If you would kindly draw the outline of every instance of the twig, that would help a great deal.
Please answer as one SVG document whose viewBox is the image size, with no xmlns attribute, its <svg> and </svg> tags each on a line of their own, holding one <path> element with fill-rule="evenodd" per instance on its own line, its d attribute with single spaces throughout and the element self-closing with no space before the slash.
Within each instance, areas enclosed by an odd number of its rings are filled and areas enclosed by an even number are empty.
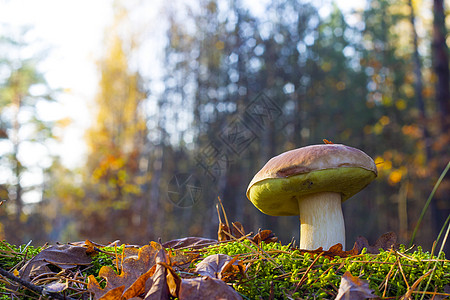
<svg viewBox="0 0 450 300">
<path fill-rule="evenodd" d="M 114 246 L 115 256 L 116 257 L 115 261 L 115 265 L 117 273 L 120 274 L 119 265 L 119 261 L 117 251 L 117 245 L 115 242 Z"/>
<path fill-rule="evenodd" d="M 436 296 L 444 296 L 449 297 L 450 295 L 450 293 L 431 292 L 423 291 L 414 291 L 411 293 L 418 294 L 422 294 Z"/>
<path fill-rule="evenodd" d="M 59 300 L 76 300 L 73 298 L 65 296 L 55 293 L 45 291 L 44 287 L 37 286 L 33 284 L 14 275 L 0 267 L 0 274 L 9 279 L 39 294 L 53 298 Z"/>
<path fill-rule="evenodd" d="M 9 244 L 3 241 L 0 241 L 0 243 L 11 251 L 11 253 L 17 254 L 21 254 L 23 255 L 22 253 L 18 252 L 17 252 L 13 249 L 11 248 Z"/>
<path fill-rule="evenodd" d="M 325 252 L 323 252 L 316 256 L 316 257 L 311 264 L 310 264 L 300 280 L 297 284 L 294 290 L 294 294 L 297 290 L 303 283 L 306 279 L 306 277 L 308 273 L 312 268 L 314 265 L 323 254 Z"/>
<path fill-rule="evenodd" d="M 417 279 L 410 288 L 408 286 L 408 290 L 407 292 L 404 296 L 404 299 L 410 299 L 412 294 L 417 287 L 423 279 L 430 275 L 432 272 L 432 270 L 430 270 L 424 274 Z"/>
<path fill-rule="evenodd" d="M 20 299 L 22 299 L 17 296 L 23 296 L 22 300 L 23 299 L 34 299 L 39 300 L 41 296 L 35 292 L 33 291 L 36 295 L 33 295 L 33 296 L 29 294 L 27 295 L 21 292 L 10 289 L 6 287 L 2 287 L 2 292 L 0 292 L 0 295 L 9 295 L 11 299 L 14 299 L 11 295 L 15 294 L 13 295 L 17 298 Z"/>
<path fill-rule="evenodd" d="M 250 240 L 250 242 L 258 248 L 261 252 L 261 253 L 255 250 L 249 246 L 244 243 L 241 243 L 241 244 L 257 255 L 263 257 L 261 258 L 266 259 L 269 261 L 273 264 L 274 264 L 277 269 L 279 269 L 284 273 L 285 273 L 281 265 L 277 264 L 273 258 L 269 255 L 255 243 L 254 242 Z M 233 240 L 231 241 L 236 241 L 240 242 L 237 238 L 225 231 L 224 232 L 225 234 Z"/>
<path fill-rule="evenodd" d="M 403 271 L 402 265 L 400 261 L 398 256 L 396 254 L 396 260 L 401 274 L 406 285 L 408 290 L 410 290 L 410 287 L 405 275 Z"/>
<path fill-rule="evenodd" d="M 395 266 L 395 264 L 392 264 L 392 265 L 387 275 L 384 280 L 384 289 L 382 296 L 382 298 L 385 298 L 388 287 L 388 283 L 391 277 L 391 274 Z M 383 282 L 381 283 L 382 285 L 383 283 Z"/>
</svg>

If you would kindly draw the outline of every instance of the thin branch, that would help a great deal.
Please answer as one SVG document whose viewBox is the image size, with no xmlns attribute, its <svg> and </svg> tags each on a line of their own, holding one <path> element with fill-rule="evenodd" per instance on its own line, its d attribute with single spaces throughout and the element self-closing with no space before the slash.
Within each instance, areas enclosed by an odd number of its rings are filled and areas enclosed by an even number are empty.
<svg viewBox="0 0 450 300">
<path fill-rule="evenodd" d="M 73 298 L 69 297 L 55 293 L 45 291 L 43 287 L 35 285 L 14 275 L 0 267 L 0 274 L 5 277 L 27 288 L 28 289 L 33 291 L 44 296 L 49 296 L 47 297 L 55 299 L 60 300 L 76 300 Z"/>
</svg>

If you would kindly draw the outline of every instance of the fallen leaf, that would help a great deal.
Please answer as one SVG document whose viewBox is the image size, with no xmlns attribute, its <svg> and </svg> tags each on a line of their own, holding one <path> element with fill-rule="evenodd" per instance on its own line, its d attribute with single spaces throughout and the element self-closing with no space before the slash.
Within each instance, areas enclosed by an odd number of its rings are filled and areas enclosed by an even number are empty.
<svg viewBox="0 0 450 300">
<path fill-rule="evenodd" d="M 87 247 L 86 248 L 86 253 L 89 255 L 93 255 L 98 254 L 98 250 L 97 249 L 99 248 L 98 245 L 97 245 L 92 242 L 88 240 L 86 240 L 83 246 Z"/>
<path fill-rule="evenodd" d="M 200 277 L 202 278 L 183 279 L 181 285 L 179 296 L 179 300 L 202 300 L 206 299 L 217 300 L 238 300 L 243 299 L 236 291 L 221 280 L 209 277 Z"/>
<path fill-rule="evenodd" d="M 168 252 L 170 265 L 172 266 L 183 267 L 187 265 L 190 265 L 190 263 L 197 259 L 200 255 L 200 253 L 196 252 L 191 252 L 180 250 L 173 250 Z"/>
<path fill-rule="evenodd" d="M 124 248 L 124 259 L 121 265 L 122 269 L 120 274 L 116 274 L 113 268 L 104 265 L 99 272 L 99 276 L 105 279 L 107 283 L 103 290 L 93 275 L 88 276 L 88 290 L 95 295 L 95 299 L 103 299 L 102 296 L 106 295 L 109 291 L 122 286 L 124 287 L 123 294 L 129 299 L 145 292 L 147 282 L 154 273 L 156 271 L 151 269 L 156 265 L 156 257 L 159 255 L 166 255 L 164 250 L 158 243 L 150 242 L 152 243 L 139 249 L 133 248 Z"/>
<path fill-rule="evenodd" d="M 123 285 L 112 289 L 107 292 L 100 298 L 95 298 L 93 299 L 106 300 L 115 300 L 122 299 L 122 297 L 121 297 L 125 288 Z"/>
<path fill-rule="evenodd" d="M 181 279 L 180 277 L 174 270 L 171 266 L 161 262 L 160 264 L 166 267 L 167 273 L 166 277 L 167 283 L 167 287 L 168 285 L 170 295 L 176 298 L 178 298 L 181 285 Z"/>
<path fill-rule="evenodd" d="M 276 242 L 279 240 L 271 230 L 262 230 L 252 238 L 253 242 L 254 242 L 257 244 L 264 242 L 268 243 L 271 242 Z"/>
<path fill-rule="evenodd" d="M 71 269 L 77 266 L 86 266 L 92 263 L 92 259 L 86 253 L 86 248 L 77 246 L 67 245 L 57 245 L 45 249 L 39 253 L 26 263 L 19 271 L 20 277 L 25 280 L 29 281 L 33 278 L 37 276 L 45 273 L 50 275 L 58 273 L 60 271 L 54 272 L 48 267 L 51 265 L 55 266 L 62 270 Z"/>
<path fill-rule="evenodd" d="M 223 254 L 215 254 L 207 257 L 197 264 L 196 270 L 194 271 L 203 276 L 208 276 L 212 278 L 219 278 L 222 271 L 228 262 L 235 260 L 233 257 Z"/>
<path fill-rule="evenodd" d="M 150 289 L 145 296 L 144 300 L 162 300 L 169 299 L 169 289 L 167 285 L 166 278 L 167 273 L 166 268 L 163 264 L 167 263 L 167 259 L 163 248 L 158 254 L 156 258 L 156 269 L 154 274 L 151 279 L 152 280 L 152 284 Z"/>
<path fill-rule="evenodd" d="M 342 245 L 339 243 L 329 248 L 329 250 L 324 251 L 322 247 L 317 248 L 319 249 L 313 250 L 308 250 L 300 249 L 300 252 L 303 253 L 318 254 L 322 254 L 324 257 L 333 258 L 336 256 L 343 258 L 350 256 L 356 255 L 359 253 L 356 247 L 356 244 L 352 249 L 347 251 L 343 250 Z"/>
<path fill-rule="evenodd" d="M 389 232 L 380 236 L 374 244 L 375 245 L 371 246 L 366 238 L 362 236 L 358 236 L 358 237 L 355 243 L 355 247 L 357 248 L 359 254 L 361 252 L 363 248 L 367 248 L 367 253 L 375 254 L 379 254 L 379 249 L 388 250 L 392 248 L 392 247 L 396 248 L 397 246 L 397 235 L 393 232 Z"/>
<path fill-rule="evenodd" d="M 219 223 L 218 236 L 218 240 L 219 242 L 223 242 L 226 241 L 231 240 L 231 235 L 229 227 L 225 224 L 221 222 Z"/>
<path fill-rule="evenodd" d="M 436 295 L 434 298 L 434 300 L 439 300 L 448 299 L 448 296 L 444 295 Z M 450 294 L 450 284 L 446 284 L 448 285 L 444 286 L 444 290 L 443 293 L 446 294 Z"/>
<path fill-rule="evenodd" d="M 67 282 L 55 281 L 44 286 L 44 293 L 59 293 L 63 291 L 68 288 L 68 284 Z"/>
<path fill-rule="evenodd" d="M 236 221 L 237 222 L 232 222 L 231 234 L 236 238 L 241 238 L 239 237 L 245 236 L 245 230 L 243 226 L 240 222 Z"/>
<path fill-rule="evenodd" d="M 237 275 L 240 274 L 241 278 L 245 278 L 245 268 L 242 262 L 243 261 L 238 260 L 238 256 L 235 256 L 234 258 L 223 266 L 218 278 L 225 282 L 229 282 L 237 279 Z"/>
<path fill-rule="evenodd" d="M 344 299 L 345 300 L 360 300 L 369 298 L 373 298 L 377 297 L 373 292 L 373 290 L 369 288 L 369 283 L 366 281 L 354 276 L 348 271 L 343 274 L 338 292 L 338 294 L 335 299 L 336 300 Z"/>
<path fill-rule="evenodd" d="M 131 299 L 136 296 L 142 294 L 151 287 L 152 283 L 151 278 L 154 275 L 156 267 L 154 266 L 151 268 L 146 272 L 140 276 L 125 290 L 125 285 L 123 286 L 124 288 L 123 292 L 120 297 L 127 299 Z"/>
</svg>

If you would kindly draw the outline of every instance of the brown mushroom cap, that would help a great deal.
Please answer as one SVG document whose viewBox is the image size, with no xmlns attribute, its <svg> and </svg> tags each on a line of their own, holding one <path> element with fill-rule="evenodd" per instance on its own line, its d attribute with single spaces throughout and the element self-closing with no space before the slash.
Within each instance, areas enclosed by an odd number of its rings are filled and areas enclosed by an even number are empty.
<svg viewBox="0 0 450 300">
<path fill-rule="evenodd" d="M 341 193 L 343 202 L 367 186 L 377 175 L 376 165 L 372 159 L 362 151 L 348 146 L 337 144 L 322 144 L 309 146 L 285 152 L 269 160 L 263 168 L 254 176 L 247 189 L 247 198 L 260 210 L 266 214 L 275 216 L 292 215 L 299 215 L 298 204 L 298 198 L 304 195 L 321 192 L 332 192 Z"/>
</svg>

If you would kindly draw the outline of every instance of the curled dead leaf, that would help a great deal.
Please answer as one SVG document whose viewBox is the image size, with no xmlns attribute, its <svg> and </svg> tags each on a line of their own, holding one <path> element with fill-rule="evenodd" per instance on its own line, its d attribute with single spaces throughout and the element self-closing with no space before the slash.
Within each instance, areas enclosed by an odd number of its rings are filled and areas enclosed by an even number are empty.
<svg viewBox="0 0 450 300">
<path fill-rule="evenodd" d="M 196 267 L 195 272 L 203 276 L 208 276 L 212 278 L 220 279 L 226 282 L 235 279 L 238 274 L 244 277 L 244 267 L 241 261 L 238 260 L 238 256 L 232 257 L 227 255 L 221 254 L 214 254 L 216 255 L 211 255 L 202 260 Z"/>
<path fill-rule="evenodd" d="M 214 254 L 216 255 L 211 255 L 202 260 L 196 267 L 195 272 L 203 276 L 208 276 L 212 278 L 219 278 L 222 271 L 228 262 L 235 260 L 233 257 L 223 254 Z"/>
<path fill-rule="evenodd" d="M 348 271 L 343 274 L 337 296 L 336 296 L 335 300 L 342 300 L 340 299 L 349 300 L 360 300 L 369 298 L 373 298 L 378 297 L 374 293 L 372 289 L 369 288 L 369 283 L 366 281 L 354 276 Z"/>
<path fill-rule="evenodd" d="M 54 272 L 48 266 L 55 266 L 62 270 L 71 269 L 77 266 L 86 266 L 92 263 L 92 259 L 86 253 L 86 248 L 77 246 L 67 245 L 57 245 L 45 249 L 30 260 L 19 270 L 20 277 L 25 280 L 29 281 L 35 277 L 44 274 L 49 274 L 49 275 L 58 273 L 59 271 Z"/>
<path fill-rule="evenodd" d="M 121 299 L 124 289 L 125 291 L 125 286 L 122 285 L 122 286 L 117 287 L 112 289 L 108 291 L 100 298 L 95 298 L 93 299 L 110 300 L 114 300 Z"/>
<path fill-rule="evenodd" d="M 254 242 L 257 244 L 261 243 L 262 242 L 270 243 L 271 242 L 276 242 L 279 240 L 271 230 L 262 230 L 252 238 L 253 242 Z"/>
<path fill-rule="evenodd" d="M 155 271 L 153 275 L 150 279 L 152 281 L 150 290 L 146 294 L 144 300 L 162 300 L 169 299 L 169 290 L 166 279 L 167 271 L 165 265 L 167 262 L 167 258 L 165 254 L 163 248 L 158 254 L 156 258 L 156 266 Z"/>
<path fill-rule="evenodd" d="M 124 253 L 124 259 L 121 265 L 122 269 L 119 275 L 112 268 L 104 266 L 100 269 L 99 276 L 105 279 L 107 283 L 103 290 L 93 275 L 89 276 L 88 281 L 88 290 L 95 295 L 95 299 L 101 299 L 113 290 L 118 290 L 123 286 L 121 297 L 124 299 L 129 299 L 144 293 L 155 284 L 160 284 L 159 279 L 152 278 L 158 269 L 156 265 L 158 261 L 167 262 L 165 250 L 158 243 L 150 242 L 152 243 L 139 249 L 133 248 L 125 248 Z M 151 287 L 147 286 L 150 279 L 151 281 Z"/>
<path fill-rule="evenodd" d="M 184 267 L 191 264 L 191 262 L 195 261 L 200 255 L 200 253 L 191 251 L 175 250 L 173 251 L 169 251 L 168 253 L 169 257 L 170 265 L 175 267 Z"/>
<path fill-rule="evenodd" d="M 367 248 L 367 253 L 375 254 L 379 254 L 379 249 L 382 249 L 386 251 L 392 248 L 397 248 L 397 235 L 393 232 L 387 232 L 379 237 L 376 242 L 372 245 L 370 245 L 368 241 L 365 237 L 359 235 L 355 243 L 355 246 L 359 253 L 361 252 L 363 248 Z"/>
<path fill-rule="evenodd" d="M 206 299 L 217 300 L 241 300 L 242 298 L 236 291 L 221 280 L 204 276 L 206 277 L 187 279 L 183 279 L 181 285 L 179 296 L 179 300 L 202 300 Z"/>
<path fill-rule="evenodd" d="M 229 282 L 237 279 L 237 277 L 239 274 L 241 279 L 245 277 L 245 268 L 242 262 L 243 261 L 238 260 L 238 256 L 236 256 L 230 261 L 224 265 L 220 273 L 219 279 L 220 279 L 225 282 Z"/>
<path fill-rule="evenodd" d="M 240 222 L 236 221 L 237 222 L 232 222 L 231 234 L 236 238 L 241 238 L 239 237 L 245 236 L 245 230 L 243 226 Z"/>
<path fill-rule="evenodd" d="M 68 282 L 54 281 L 56 282 L 52 282 L 44 286 L 44 293 L 59 293 L 63 291 L 68 288 Z"/>
<path fill-rule="evenodd" d="M 175 272 L 173 268 L 169 265 L 161 262 L 160 264 L 164 266 L 167 270 L 167 274 L 166 279 L 168 288 L 171 296 L 178 298 L 181 285 L 181 279 L 179 275 Z"/>
<path fill-rule="evenodd" d="M 353 247 L 353 249 L 347 251 L 343 250 L 342 245 L 339 243 L 329 248 L 329 250 L 324 251 L 322 247 L 317 248 L 319 249 L 313 250 L 306 250 L 300 249 L 300 252 L 303 253 L 317 254 L 321 254 L 325 257 L 329 258 L 333 258 L 336 256 L 343 258 L 350 256 L 356 255 L 359 253 L 358 252 L 357 248 Z"/>
<path fill-rule="evenodd" d="M 231 236 L 231 233 L 229 227 L 225 224 L 221 222 L 219 223 L 218 236 L 218 241 L 221 242 L 227 241 L 231 239 L 230 234 Z"/>
</svg>

